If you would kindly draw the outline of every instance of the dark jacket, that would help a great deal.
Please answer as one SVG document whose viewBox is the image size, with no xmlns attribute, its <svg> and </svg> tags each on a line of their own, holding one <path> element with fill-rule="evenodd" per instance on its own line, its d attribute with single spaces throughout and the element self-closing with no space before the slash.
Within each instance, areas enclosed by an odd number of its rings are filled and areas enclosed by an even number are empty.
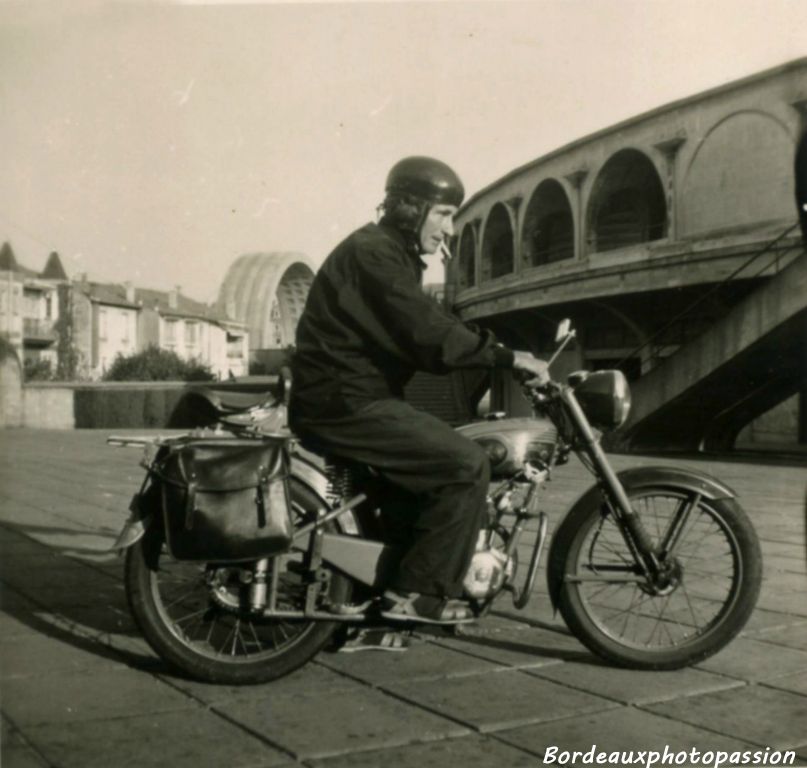
<svg viewBox="0 0 807 768">
<path fill-rule="evenodd" d="M 349 236 L 329 255 L 314 279 L 297 331 L 296 350 L 292 364 L 293 381 L 292 418 L 328 418 L 352 413 L 373 400 L 403 397 L 403 388 L 416 370 L 442 374 L 458 368 L 513 367 L 513 352 L 497 344 L 491 333 L 469 328 L 422 291 L 422 278 L 425 265 L 410 247 L 401 231 L 383 222 L 366 225 Z"/>
</svg>

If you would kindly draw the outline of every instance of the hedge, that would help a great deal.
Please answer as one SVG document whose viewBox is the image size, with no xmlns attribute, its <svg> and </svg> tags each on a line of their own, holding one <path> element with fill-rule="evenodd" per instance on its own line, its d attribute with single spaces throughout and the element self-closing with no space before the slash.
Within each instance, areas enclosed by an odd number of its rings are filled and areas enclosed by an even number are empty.
<svg viewBox="0 0 807 768">
<path fill-rule="evenodd" d="M 195 413 L 184 388 L 174 387 L 141 389 L 137 388 L 93 388 L 76 388 L 74 395 L 75 428 L 185 428 L 199 425 L 199 417 Z"/>
</svg>

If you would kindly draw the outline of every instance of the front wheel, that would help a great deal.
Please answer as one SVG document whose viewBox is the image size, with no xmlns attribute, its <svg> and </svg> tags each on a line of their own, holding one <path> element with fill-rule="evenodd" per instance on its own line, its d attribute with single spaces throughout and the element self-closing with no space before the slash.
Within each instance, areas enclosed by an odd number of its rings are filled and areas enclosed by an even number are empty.
<svg viewBox="0 0 807 768">
<path fill-rule="evenodd" d="M 125 583 L 130 609 L 144 637 L 160 657 L 193 678 L 209 682 L 236 685 L 266 682 L 290 673 L 311 659 L 330 639 L 338 624 L 319 620 L 264 618 L 254 615 L 248 608 L 252 568 L 250 563 L 225 564 L 176 561 L 169 556 L 161 525 L 152 525 L 143 538 L 128 550 L 125 565 Z M 305 603 L 307 585 L 299 554 L 278 555 L 278 608 L 300 611 Z M 347 601 L 351 584 L 342 574 L 330 572 L 328 580 L 322 584 L 318 598 L 318 608 Z M 292 479 L 290 493 L 296 526 L 312 519 L 321 503 Z"/>
<path fill-rule="evenodd" d="M 615 665 L 646 670 L 676 669 L 698 662 L 723 648 L 744 626 L 756 604 L 761 582 L 761 555 L 757 536 L 748 518 L 734 499 L 710 499 L 686 488 L 663 486 L 625 489 L 664 566 L 664 575 L 649 580 L 643 573 L 622 530 L 607 505 L 575 509 L 558 529 L 549 566 L 550 583 L 560 584 L 557 604 L 570 630 L 592 651 Z"/>
</svg>

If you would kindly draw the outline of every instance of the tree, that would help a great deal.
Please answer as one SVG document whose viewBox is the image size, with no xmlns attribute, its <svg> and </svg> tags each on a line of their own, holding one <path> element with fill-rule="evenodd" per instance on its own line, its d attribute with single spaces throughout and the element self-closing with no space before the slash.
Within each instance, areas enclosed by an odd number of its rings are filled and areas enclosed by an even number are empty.
<svg viewBox="0 0 807 768">
<path fill-rule="evenodd" d="M 125 356 L 118 355 L 109 370 L 104 374 L 103 379 L 107 381 L 164 381 L 168 380 L 193 381 L 209 381 L 215 378 L 211 369 L 201 361 L 195 359 L 187 361 L 182 359 L 174 352 L 161 349 L 152 345 L 140 352 Z"/>
<path fill-rule="evenodd" d="M 24 361 L 24 377 L 25 381 L 50 381 L 54 379 L 54 372 L 52 364 L 49 359 L 35 359 L 29 358 Z"/>
</svg>

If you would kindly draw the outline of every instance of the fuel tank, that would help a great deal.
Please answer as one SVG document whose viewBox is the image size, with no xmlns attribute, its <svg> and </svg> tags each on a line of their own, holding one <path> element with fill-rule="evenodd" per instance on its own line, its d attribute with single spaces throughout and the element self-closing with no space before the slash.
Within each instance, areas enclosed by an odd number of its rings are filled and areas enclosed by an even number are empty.
<svg viewBox="0 0 807 768">
<path fill-rule="evenodd" d="M 536 464 L 547 461 L 553 452 L 557 437 L 557 428 L 547 419 L 538 417 L 505 419 L 477 422 L 457 428 L 459 433 L 476 442 L 485 450 L 491 460 L 491 471 L 494 478 L 509 476 L 523 468 L 526 461 Z"/>
</svg>

